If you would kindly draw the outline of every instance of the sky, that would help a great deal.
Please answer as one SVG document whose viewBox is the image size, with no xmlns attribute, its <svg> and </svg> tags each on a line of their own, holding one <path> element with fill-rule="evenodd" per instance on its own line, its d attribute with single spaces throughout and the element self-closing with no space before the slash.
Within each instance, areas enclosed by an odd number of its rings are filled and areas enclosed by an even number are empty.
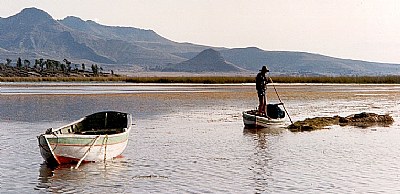
<svg viewBox="0 0 400 194">
<path fill-rule="evenodd" d="M 50 14 L 54 19 L 62 19 L 68 16 L 75 16 L 85 20 L 92 20 L 104 25 L 133 27 L 153 30 L 160 35 L 168 39 L 178 42 L 187 42 L 210 46 L 233 48 L 256 47 L 270 51 L 297 51 L 315 53 L 339 58 L 363 60 L 377 62 L 396 63 L 400 64 L 400 0 L 394 0 L 112 0 L 0 0 L 0 17 L 5 18 L 16 14 L 24 8 L 35 7 L 43 10 Z"/>
</svg>

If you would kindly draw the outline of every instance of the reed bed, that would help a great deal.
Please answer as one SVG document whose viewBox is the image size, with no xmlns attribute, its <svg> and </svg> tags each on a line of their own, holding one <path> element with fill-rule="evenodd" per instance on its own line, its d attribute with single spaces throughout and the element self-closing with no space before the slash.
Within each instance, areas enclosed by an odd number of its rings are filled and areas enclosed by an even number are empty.
<svg viewBox="0 0 400 194">
<path fill-rule="evenodd" d="M 196 83 L 213 84 L 217 84 L 236 83 L 251 83 L 255 81 L 255 77 L 229 77 L 225 76 L 221 77 L 214 77 L 210 76 L 212 77 L 131 77 L 127 78 L 126 82 L 135 83 Z"/>
<path fill-rule="evenodd" d="M 130 77 L 122 76 L 120 77 L 0 77 L 0 82 L 117 82 L 140 83 L 192 83 L 215 84 L 240 83 L 255 83 L 255 77 L 236 77 L 222 76 L 218 77 L 216 76 L 194 77 Z M 307 77 L 277 76 L 270 78 L 276 83 L 329 83 L 348 84 L 352 83 L 363 84 L 400 84 L 400 76 L 351 76 L 329 77 Z"/>
<path fill-rule="evenodd" d="M 327 77 L 297 77 L 281 76 L 279 77 L 272 77 L 273 81 L 277 83 L 327 83 L 348 84 L 354 83 L 359 84 L 400 84 L 400 76 L 349 76 Z"/>
</svg>

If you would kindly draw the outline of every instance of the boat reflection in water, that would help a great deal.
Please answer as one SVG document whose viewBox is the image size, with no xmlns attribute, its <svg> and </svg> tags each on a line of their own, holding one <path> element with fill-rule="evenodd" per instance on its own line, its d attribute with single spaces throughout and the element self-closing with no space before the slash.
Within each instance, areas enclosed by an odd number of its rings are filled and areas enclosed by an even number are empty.
<svg viewBox="0 0 400 194">
<path fill-rule="evenodd" d="M 253 162 L 250 163 L 249 169 L 253 174 L 252 180 L 254 181 L 254 193 L 271 193 L 272 191 L 269 185 L 272 181 L 273 177 L 273 153 L 273 149 L 271 146 L 275 138 L 278 138 L 286 132 L 287 132 L 287 129 L 280 127 L 256 128 L 251 128 L 245 126 L 243 130 L 244 136 L 251 138 L 251 141 L 253 141 L 254 147 L 254 153 L 250 156 L 249 160 Z"/>
<path fill-rule="evenodd" d="M 76 164 L 63 164 L 53 168 L 44 162 L 39 167 L 39 174 L 37 179 L 37 183 L 34 189 L 42 192 L 59 193 L 87 193 L 88 191 L 91 193 L 123 193 L 127 189 L 121 186 L 123 183 L 128 181 L 132 178 L 126 174 L 129 163 L 126 158 L 117 158 L 112 161 L 108 161 L 105 163 L 100 162 L 98 163 L 82 163 L 78 169 L 74 169 Z"/>
</svg>

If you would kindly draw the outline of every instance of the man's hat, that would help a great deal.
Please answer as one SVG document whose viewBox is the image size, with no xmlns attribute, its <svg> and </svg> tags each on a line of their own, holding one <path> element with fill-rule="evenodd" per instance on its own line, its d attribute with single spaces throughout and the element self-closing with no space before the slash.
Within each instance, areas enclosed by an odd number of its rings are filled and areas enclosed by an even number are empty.
<svg viewBox="0 0 400 194">
<path fill-rule="evenodd" d="M 269 72 L 268 68 L 265 66 L 263 66 L 261 70 L 258 71 L 265 72 Z"/>
</svg>

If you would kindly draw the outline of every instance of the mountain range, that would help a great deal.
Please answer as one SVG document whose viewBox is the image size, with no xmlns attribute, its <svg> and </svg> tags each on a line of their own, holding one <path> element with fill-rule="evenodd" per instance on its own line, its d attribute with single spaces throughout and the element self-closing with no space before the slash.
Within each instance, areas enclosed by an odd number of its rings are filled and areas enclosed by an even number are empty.
<svg viewBox="0 0 400 194">
<path fill-rule="evenodd" d="M 102 25 L 90 20 L 86 21 L 74 16 L 69 16 L 61 20 L 55 20 L 45 11 L 35 8 L 26 8 L 15 15 L 5 18 L 0 18 L 0 62 L 10 58 L 15 62 L 18 57 L 31 60 L 42 58 L 60 60 L 67 59 L 75 63 L 97 63 L 105 67 L 134 69 L 138 71 L 186 72 L 246 72 L 257 72 L 263 64 L 268 66 L 272 74 L 281 75 L 313 75 L 317 76 L 358 75 L 400 75 L 400 64 L 379 63 L 337 58 L 304 52 L 276 51 L 266 51 L 255 47 L 230 49 L 226 48 L 175 42 L 159 35 L 151 30 L 145 30 L 132 27 L 108 26 Z"/>
</svg>

